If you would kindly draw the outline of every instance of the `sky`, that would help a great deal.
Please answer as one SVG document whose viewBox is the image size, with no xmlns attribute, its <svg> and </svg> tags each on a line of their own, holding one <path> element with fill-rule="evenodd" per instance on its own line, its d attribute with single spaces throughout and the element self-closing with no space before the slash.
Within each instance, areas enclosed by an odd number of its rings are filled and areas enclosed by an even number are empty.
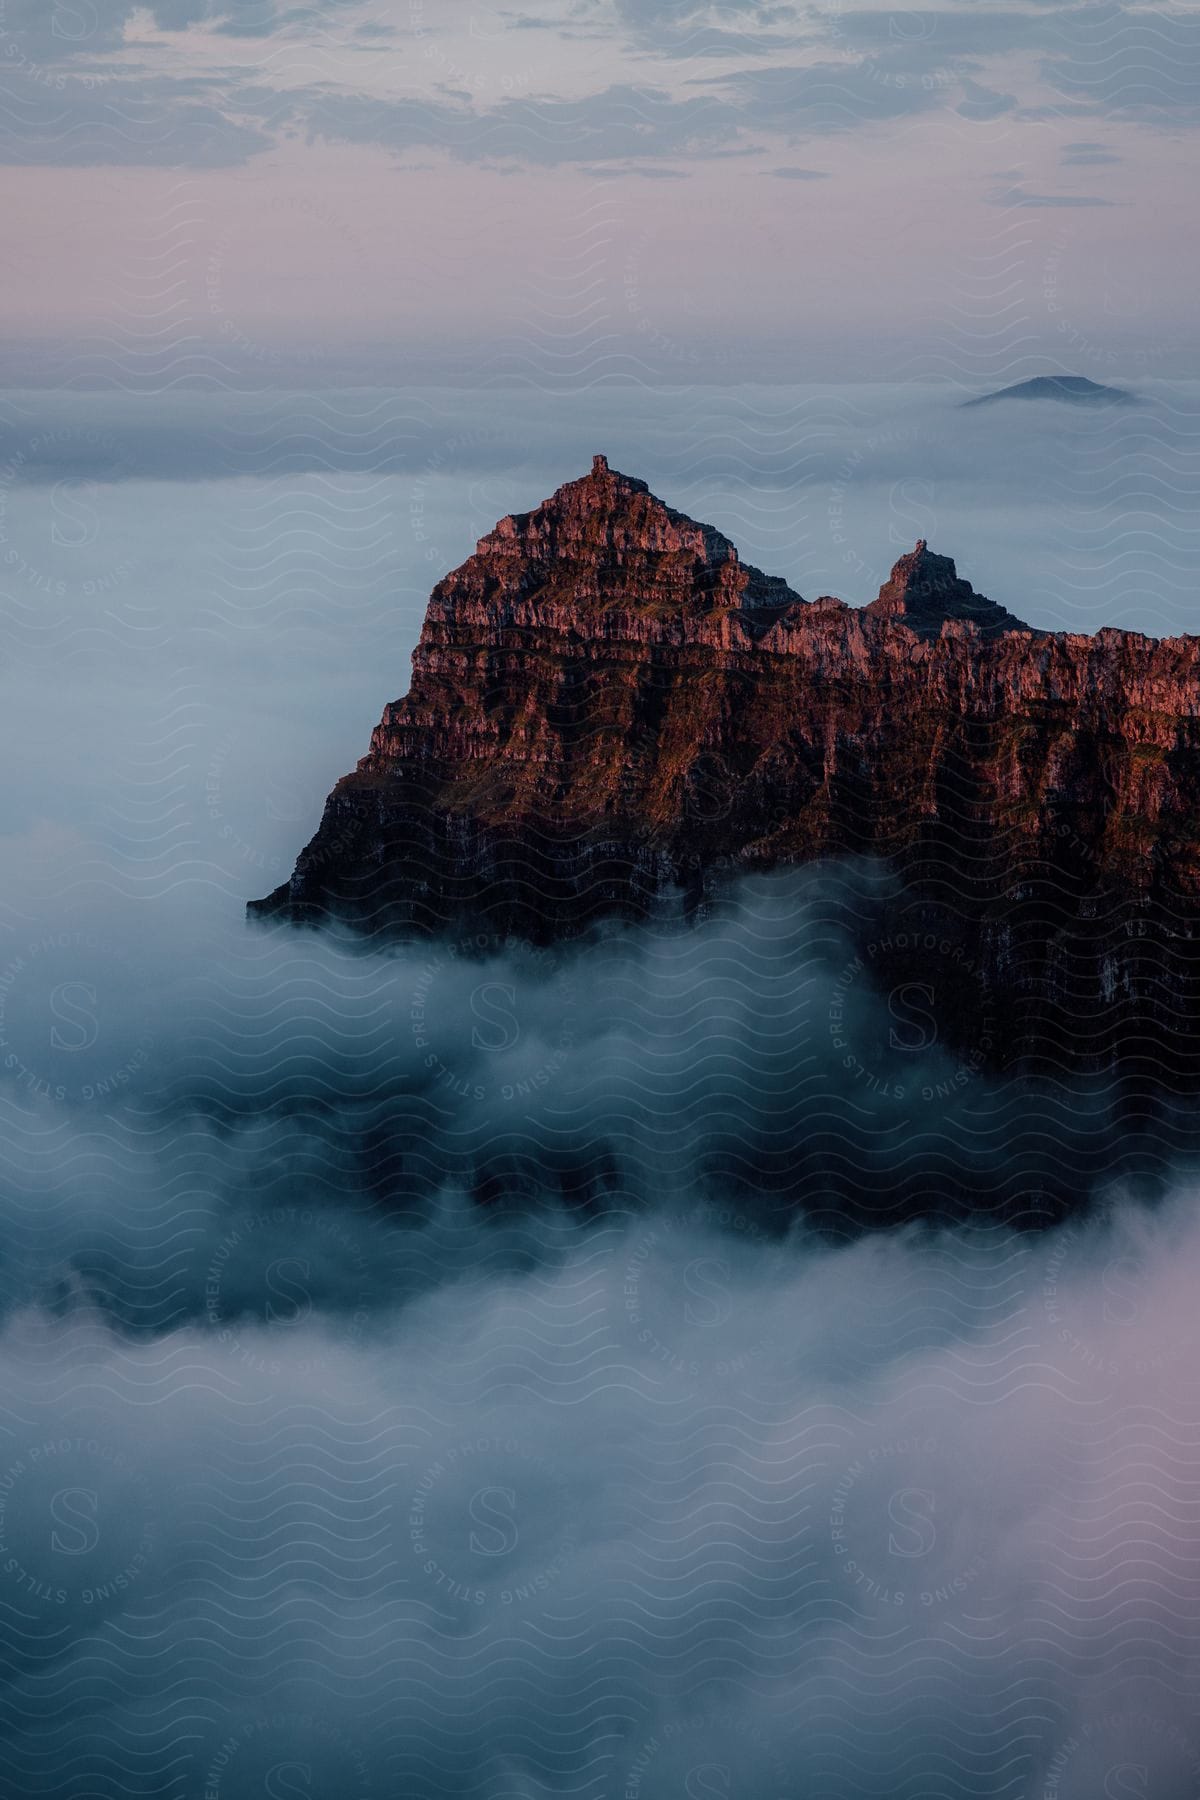
<svg viewBox="0 0 1200 1800">
<path fill-rule="evenodd" d="M 1185 372 L 1194 346 L 1195 233 L 1188 229 L 1194 137 L 1200 122 L 1200 21 L 1193 6 L 1090 0 L 971 0 L 887 8 L 787 0 L 546 0 L 508 7 L 475 0 L 327 0 L 320 6 L 212 0 L 4 0 L 0 8 L 0 157 L 7 165 L 0 207 L 12 281 L 4 352 L 10 375 L 120 381 L 301 381 L 317 367 L 353 377 L 590 384 L 597 380 L 941 378 L 974 385 L 1057 366 L 1097 375 Z"/>
</svg>

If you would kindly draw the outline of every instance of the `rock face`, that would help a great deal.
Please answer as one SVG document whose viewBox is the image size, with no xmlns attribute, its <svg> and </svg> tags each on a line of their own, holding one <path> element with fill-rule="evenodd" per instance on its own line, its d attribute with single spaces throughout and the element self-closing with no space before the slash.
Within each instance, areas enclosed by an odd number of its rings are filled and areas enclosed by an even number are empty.
<svg viewBox="0 0 1200 1800">
<path fill-rule="evenodd" d="M 432 593 L 406 697 L 388 706 L 357 769 L 338 783 L 290 881 L 249 912 L 309 924 L 336 917 L 367 929 L 414 935 L 467 925 L 544 940 L 578 933 L 603 916 L 635 917 L 662 905 L 708 907 L 732 876 L 820 859 L 879 858 L 889 872 L 870 920 L 874 981 L 904 980 L 922 967 L 919 943 L 934 933 L 972 977 L 943 1022 L 952 1035 L 986 988 L 992 1060 L 1014 1068 L 1144 1066 L 1168 1080 L 1200 1069 L 1200 642 L 1105 629 L 1094 636 L 1037 631 L 977 593 L 922 542 L 898 562 L 874 602 L 859 609 L 827 596 L 810 602 L 743 562 L 722 533 L 679 514 L 597 456 L 592 470 L 531 512 L 504 519 Z"/>
</svg>

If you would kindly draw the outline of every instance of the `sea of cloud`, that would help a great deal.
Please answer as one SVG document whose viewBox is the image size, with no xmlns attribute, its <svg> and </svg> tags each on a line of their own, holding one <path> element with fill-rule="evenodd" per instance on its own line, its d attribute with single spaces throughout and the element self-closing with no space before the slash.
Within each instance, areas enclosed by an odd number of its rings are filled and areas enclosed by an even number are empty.
<svg viewBox="0 0 1200 1800">
<path fill-rule="evenodd" d="M 0 1658 L 1 1792 L 142 1796 L 593 1795 L 610 1799 L 1188 1795 L 1200 1785 L 1195 1715 L 1200 1477 L 1193 1299 L 1200 1263 L 1190 1175 L 1153 1142 L 1132 1150 L 1102 1091 L 1011 1091 L 934 1033 L 914 999 L 846 975 L 851 940 L 884 877 L 859 865 L 754 881 L 700 925 L 616 930 L 560 952 L 471 939 L 382 951 L 330 936 L 247 928 L 242 903 L 278 883 L 404 672 L 429 587 L 502 512 L 534 503 L 599 449 L 807 592 L 867 598 L 909 532 L 961 557 L 977 584 L 1035 622 L 1186 627 L 1187 534 L 1160 530 L 1142 609 L 1117 605 L 1132 498 L 1186 460 L 1186 394 L 1153 414 L 1049 415 L 1025 455 L 1030 414 L 963 413 L 937 394 L 742 397 L 694 395 L 659 405 L 657 436 L 636 391 L 521 426 L 538 453 L 511 451 L 511 407 L 478 395 L 411 406 L 403 451 L 398 400 L 312 397 L 269 425 L 190 400 L 139 426 L 116 400 L 26 401 L 8 428 L 34 447 L 5 480 L 6 720 L 12 737 L 0 919 Z M 1104 574 L 1094 580 L 1052 530 L 1057 479 L 1095 513 Z M 858 589 L 834 576 L 849 548 L 870 566 Z"/>
</svg>

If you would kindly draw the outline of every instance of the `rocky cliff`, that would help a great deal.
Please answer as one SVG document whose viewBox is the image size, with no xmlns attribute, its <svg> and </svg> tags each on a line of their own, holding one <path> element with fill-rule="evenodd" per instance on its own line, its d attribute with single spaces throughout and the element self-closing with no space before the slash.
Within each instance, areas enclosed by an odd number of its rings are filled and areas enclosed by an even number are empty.
<svg viewBox="0 0 1200 1800">
<path fill-rule="evenodd" d="M 870 938 L 874 981 L 919 977 L 930 933 L 972 979 L 940 1001 L 951 1035 L 987 989 L 991 1061 L 1012 1066 L 1138 1066 L 1189 1077 L 1200 1064 L 1200 641 L 1105 629 L 1093 636 L 1036 630 L 976 592 L 922 542 L 896 564 L 875 602 L 859 609 L 827 596 L 810 602 L 743 562 L 722 533 L 679 514 L 600 458 L 531 513 L 505 518 L 432 593 L 406 697 L 388 706 L 357 769 L 338 783 L 290 881 L 249 911 L 310 924 L 335 915 L 366 928 L 414 935 L 469 923 L 541 940 L 581 932 L 599 918 L 711 905 L 733 875 L 819 859 L 872 856 L 885 872 L 871 917 L 854 928 Z"/>
</svg>

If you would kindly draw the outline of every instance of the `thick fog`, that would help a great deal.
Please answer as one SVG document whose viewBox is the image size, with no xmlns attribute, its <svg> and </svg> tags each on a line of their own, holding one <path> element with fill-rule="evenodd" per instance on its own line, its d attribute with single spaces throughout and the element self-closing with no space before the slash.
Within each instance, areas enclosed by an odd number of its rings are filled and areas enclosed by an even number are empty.
<svg viewBox="0 0 1200 1800">
<path fill-rule="evenodd" d="M 570 406 L 499 396 L 289 396 L 274 406 L 181 395 L 148 424 L 117 397 L 28 395 L 5 424 L 0 518 L 9 764 L 0 922 L 0 1306 L 0 1711 L 8 1744 L 0 1792 L 141 1796 L 595 1795 L 597 1800 L 1185 1796 L 1200 1786 L 1196 1693 L 1200 1439 L 1193 1377 L 1200 1254 L 1190 1171 L 1162 1135 L 1133 1147 L 1113 1121 L 1105 1088 L 1013 1090 L 983 1073 L 984 991 L 975 1045 L 941 1041 L 937 1017 L 849 961 L 887 875 L 859 863 L 752 881 L 701 925 L 614 930 L 555 951 L 472 937 L 384 952 L 333 937 L 245 926 L 243 901 L 277 885 L 406 674 L 428 589 L 503 512 L 533 505 L 601 450 L 804 592 L 870 599 L 894 557 L 923 535 L 991 596 L 1038 625 L 1191 630 L 1197 552 L 1184 496 L 1195 453 L 1193 393 L 1147 382 L 1145 406 L 1087 415 L 1038 406 L 958 412 L 954 390 L 730 391 L 654 397 L 614 389 Z"/>
<path fill-rule="evenodd" d="M 1090 1218 L 1034 1235 L 989 1222 L 868 1235 L 838 1244 L 684 1181 L 641 1203 L 621 1195 L 587 1215 L 551 1200 L 482 1211 L 449 1186 L 423 1208 L 373 1204 L 338 1138 L 293 1115 L 224 1125 L 160 1113 L 68 1107 L 6 1120 L 17 1180 L 5 1212 L 4 1464 L 0 1479 L 8 1791 L 114 1794 L 629 1793 L 1085 1795 L 1190 1791 L 1198 1750 L 1185 1725 L 1195 1684 L 1197 1437 L 1194 1295 L 1200 1248 L 1190 1192 L 1148 1213 L 1114 1189 Z M 737 1091 L 738 1026 L 725 1022 L 725 1094 Z"/>
</svg>

